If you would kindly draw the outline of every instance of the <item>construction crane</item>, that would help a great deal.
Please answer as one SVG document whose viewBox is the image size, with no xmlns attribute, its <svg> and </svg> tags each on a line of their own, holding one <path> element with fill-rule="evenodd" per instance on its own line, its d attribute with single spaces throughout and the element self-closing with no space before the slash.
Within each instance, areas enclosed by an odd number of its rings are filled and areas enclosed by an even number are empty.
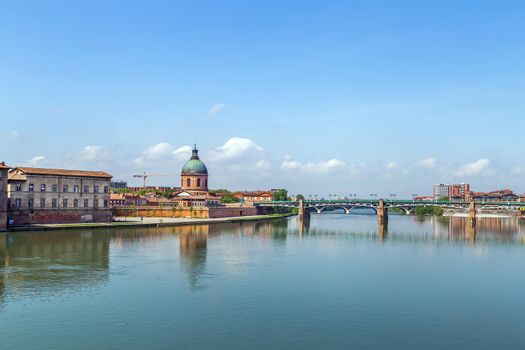
<svg viewBox="0 0 525 350">
<path fill-rule="evenodd" d="M 154 176 L 177 176 L 181 174 L 149 174 L 145 172 L 142 174 L 136 174 L 132 176 L 135 178 L 142 178 L 143 180 L 143 188 L 146 189 L 147 179 L 148 178 Z"/>
</svg>

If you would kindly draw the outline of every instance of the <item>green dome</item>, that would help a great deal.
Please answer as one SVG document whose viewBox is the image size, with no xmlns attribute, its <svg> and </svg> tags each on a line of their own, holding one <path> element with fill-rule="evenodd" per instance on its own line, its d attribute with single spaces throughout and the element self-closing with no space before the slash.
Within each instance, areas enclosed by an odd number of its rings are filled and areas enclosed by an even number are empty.
<svg viewBox="0 0 525 350">
<path fill-rule="evenodd" d="M 208 174 L 207 168 L 206 167 L 204 163 L 199 159 L 198 155 L 198 151 L 195 144 L 193 151 L 192 152 L 192 156 L 184 165 L 182 169 L 182 175 L 189 174 Z"/>
<path fill-rule="evenodd" d="M 206 174 L 208 173 L 207 169 L 205 165 L 201 160 L 197 159 L 189 159 L 184 165 L 182 169 L 182 174 Z"/>
</svg>

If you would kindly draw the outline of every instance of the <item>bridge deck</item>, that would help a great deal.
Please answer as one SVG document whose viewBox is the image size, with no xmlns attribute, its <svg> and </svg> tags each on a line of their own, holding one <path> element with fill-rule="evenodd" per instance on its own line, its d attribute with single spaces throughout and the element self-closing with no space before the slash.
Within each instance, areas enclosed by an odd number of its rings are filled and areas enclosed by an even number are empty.
<svg viewBox="0 0 525 350">
<path fill-rule="evenodd" d="M 394 206 L 437 206 L 448 207 L 455 206 L 468 207 L 471 202 L 465 201 L 442 201 L 438 200 L 430 201 L 400 200 L 392 200 L 386 199 L 384 201 L 385 205 Z M 321 206 L 334 205 L 345 206 L 343 205 L 351 206 L 362 205 L 375 206 L 379 206 L 380 200 L 358 199 L 350 199 L 346 200 L 304 200 L 303 202 L 305 206 Z M 511 202 L 475 201 L 476 206 L 508 207 L 525 207 L 525 202 Z M 298 206 L 300 201 L 271 201 L 269 202 L 255 202 L 254 205 L 259 206 Z"/>
</svg>

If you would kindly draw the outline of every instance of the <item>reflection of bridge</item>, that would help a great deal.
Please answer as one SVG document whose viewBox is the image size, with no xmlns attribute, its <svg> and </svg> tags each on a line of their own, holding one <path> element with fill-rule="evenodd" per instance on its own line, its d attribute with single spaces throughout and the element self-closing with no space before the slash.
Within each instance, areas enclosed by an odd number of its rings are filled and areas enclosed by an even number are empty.
<svg viewBox="0 0 525 350">
<path fill-rule="evenodd" d="M 397 200 L 380 199 L 376 200 L 345 199 L 339 200 L 310 200 L 262 202 L 254 203 L 255 207 L 271 207 L 276 208 L 281 207 L 298 209 L 298 217 L 300 221 L 309 220 L 311 211 L 315 211 L 321 213 L 328 208 L 339 208 L 344 210 L 348 215 L 354 208 L 368 208 L 372 209 L 377 213 L 379 228 L 380 231 L 386 230 L 386 225 L 388 221 L 388 209 L 396 209 L 403 210 L 406 214 L 410 214 L 415 208 L 422 207 L 437 207 L 449 209 L 467 209 L 469 225 L 473 228 L 475 227 L 476 213 L 476 209 L 480 207 L 487 209 L 505 209 L 514 210 L 525 206 L 524 202 L 493 202 L 455 201 L 441 201 L 437 200 L 433 201 Z"/>
</svg>

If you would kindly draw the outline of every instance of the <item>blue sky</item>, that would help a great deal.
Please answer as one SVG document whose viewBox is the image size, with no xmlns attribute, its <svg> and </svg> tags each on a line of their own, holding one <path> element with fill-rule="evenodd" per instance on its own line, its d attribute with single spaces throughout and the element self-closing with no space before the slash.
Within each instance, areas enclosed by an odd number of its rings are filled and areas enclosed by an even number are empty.
<svg viewBox="0 0 525 350">
<path fill-rule="evenodd" d="M 237 189 L 287 187 L 292 192 L 367 196 L 371 193 L 407 195 L 430 193 L 433 182 L 470 182 L 476 191 L 507 187 L 525 193 L 522 136 L 525 125 L 525 20 L 525 4 L 521 1 L 109 1 L 8 1 L 0 3 L 0 78 L 1 158 L 11 165 L 29 165 L 106 170 L 133 183 L 132 174 L 143 171 L 176 175 L 188 154 L 188 146 L 197 142 L 211 175 L 210 186 Z M 151 184 L 179 184 L 176 176 L 151 178 Z"/>
</svg>

